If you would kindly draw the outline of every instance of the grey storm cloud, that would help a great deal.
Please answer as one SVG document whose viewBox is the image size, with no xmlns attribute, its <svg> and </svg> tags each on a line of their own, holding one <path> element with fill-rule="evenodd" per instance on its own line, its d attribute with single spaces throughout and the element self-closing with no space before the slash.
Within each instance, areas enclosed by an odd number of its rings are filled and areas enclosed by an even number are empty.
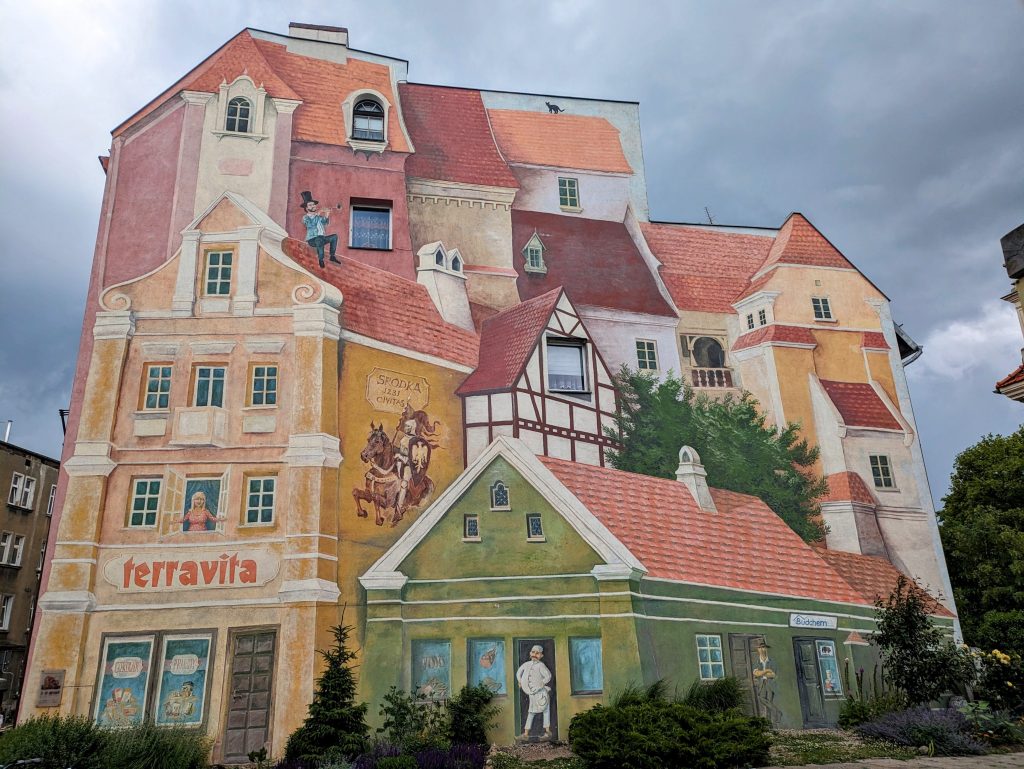
<svg viewBox="0 0 1024 769">
<path fill-rule="evenodd" d="M 0 5 L 0 224 L 5 232 L 0 300 L 0 420 L 14 419 L 13 443 L 58 456 L 62 439 L 57 411 L 68 404 L 103 186 L 97 155 L 107 152 L 110 131 L 246 25 L 284 33 L 290 20 L 348 26 L 354 47 L 409 59 L 412 81 L 639 101 L 652 218 L 700 222 L 706 205 L 718 223 L 778 226 L 792 209 L 802 211 L 893 300 L 894 316 L 927 350 L 908 372 L 933 489 L 941 497 L 956 453 L 988 432 L 1011 432 L 1022 420 L 1021 406 L 991 393 L 994 382 L 1017 365 L 1022 340 L 1010 307 L 997 299 L 1008 291 L 998 246 L 1000 236 L 1024 221 L 1024 105 L 1020 84 L 1024 66 L 1024 4 L 1010 0 L 874 2 L 648 2 L 632 4 L 587 0 L 560 2 L 252 2 L 71 0 Z"/>
</svg>

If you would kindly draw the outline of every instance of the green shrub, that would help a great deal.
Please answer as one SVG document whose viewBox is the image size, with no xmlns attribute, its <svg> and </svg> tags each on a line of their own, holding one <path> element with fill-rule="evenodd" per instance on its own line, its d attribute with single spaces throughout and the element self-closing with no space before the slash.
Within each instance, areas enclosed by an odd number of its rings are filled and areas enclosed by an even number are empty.
<svg viewBox="0 0 1024 769">
<path fill-rule="evenodd" d="M 843 729 L 851 729 L 863 723 L 877 719 L 884 715 L 905 709 L 907 705 L 905 698 L 898 693 L 892 692 L 868 698 L 858 699 L 846 699 L 841 706 L 838 724 Z"/>
<path fill-rule="evenodd" d="M 413 754 L 429 748 L 446 748 L 449 744 L 446 737 L 448 730 L 448 717 L 442 703 L 415 697 L 392 686 L 385 696 L 380 708 L 380 714 L 383 718 L 383 725 L 377 729 L 377 733 L 382 735 L 387 744 L 397 746 L 407 753 Z"/>
<path fill-rule="evenodd" d="M 101 755 L 108 733 L 101 730 L 86 716 L 44 716 L 24 722 L 0 737 L 0 765 L 22 759 L 42 759 L 42 763 L 35 765 L 38 769 L 65 769 L 71 764 L 77 769 L 107 769 Z"/>
<path fill-rule="evenodd" d="M 487 731 L 494 726 L 494 719 L 500 711 L 499 707 L 491 704 L 494 693 L 483 684 L 471 687 L 465 686 L 447 704 L 447 723 L 446 736 L 451 745 L 484 745 L 488 742 Z"/>
<path fill-rule="evenodd" d="M 1006 653 L 994 648 L 991 652 L 980 655 L 981 671 L 974 692 L 977 699 L 987 701 L 994 709 L 1007 712 L 1018 718 L 1024 717 L 1024 660 L 1017 652 Z"/>
<path fill-rule="evenodd" d="M 738 679 L 731 677 L 724 677 L 708 682 L 695 680 L 683 696 L 676 701 L 703 711 L 714 712 L 723 712 L 742 709 L 745 703 L 745 692 Z"/>
<path fill-rule="evenodd" d="M 679 702 L 668 702 L 663 695 L 663 687 L 651 687 L 646 690 L 630 688 L 610 706 L 599 705 L 574 717 L 570 723 L 569 739 L 572 749 L 588 769 L 722 769 L 761 764 L 767 761 L 770 742 L 768 721 L 733 712 L 705 712 Z"/>
<path fill-rule="evenodd" d="M 148 721 L 133 728 L 121 730 L 113 730 L 106 733 L 106 744 L 103 750 L 103 766 L 121 769 L 203 769 L 208 766 L 207 758 L 211 747 L 210 740 L 203 734 L 195 730 L 178 727 L 159 727 Z"/>
<path fill-rule="evenodd" d="M 418 765 L 414 757 L 406 755 L 401 756 L 385 757 L 378 760 L 376 764 L 376 769 L 417 769 Z"/>
</svg>

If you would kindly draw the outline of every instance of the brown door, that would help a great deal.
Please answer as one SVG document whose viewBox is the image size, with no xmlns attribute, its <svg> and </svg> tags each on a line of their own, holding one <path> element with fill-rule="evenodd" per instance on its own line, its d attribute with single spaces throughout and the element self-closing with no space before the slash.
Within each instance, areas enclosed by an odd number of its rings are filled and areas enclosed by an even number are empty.
<svg viewBox="0 0 1024 769">
<path fill-rule="evenodd" d="M 754 662 L 757 658 L 756 648 L 764 641 L 764 635 L 728 634 L 732 674 L 739 682 L 743 689 L 745 697 L 745 712 L 751 715 L 759 715 L 766 716 L 759 704 L 755 688 L 755 682 L 753 674 Z"/>
<path fill-rule="evenodd" d="M 276 630 L 255 631 L 233 635 L 232 647 L 229 704 L 224 739 L 224 761 L 245 761 L 249 752 L 259 750 L 269 743 L 270 713 L 274 660 L 276 645 Z"/>
<path fill-rule="evenodd" d="M 793 642 L 803 723 L 805 728 L 823 727 L 828 726 L 819 667 L 816 654 L 814 639 L 796 638 Z"/>
</svg>

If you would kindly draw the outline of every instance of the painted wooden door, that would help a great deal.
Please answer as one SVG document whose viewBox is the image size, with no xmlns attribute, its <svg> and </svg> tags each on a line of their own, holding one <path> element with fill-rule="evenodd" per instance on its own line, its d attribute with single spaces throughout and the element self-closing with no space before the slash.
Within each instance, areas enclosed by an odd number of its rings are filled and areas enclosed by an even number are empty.
<svg viewBox="0 0 1024 769">
<path fill-rule="evenodd" d="M 793 640 L 797 675 L 797 681 L 804 728 L 828 726 L 820 673 L 816 655 L 814 639 L 797 638 Z"/>
<path fill-rule="evenodd" d="M 764 636 L 760 635 L 734 634 L 729 634 L 728 638 L 729 642 L 731 673 L 739 682 L 743 688 L 745 699 L 744 711 L 750 715 L 760 715 L 767 717 L 761 710 L 756 693 L 753 672 L 757 646 L 764 642 Z"/>
<path fill-rule="evenodd" d="M 517 665 L 516 684 L 518 691 L 518 722 L 520 735 L 526 734 L 531 741 L 557 739 L 557 707 L 554 644 L 553 639 L 518 639 L 517 644 Z M 534 647 L 540 647 L 541 655 L 537 660 L 531 656 Z M 531 700 L 535 712 L 531 714 Z M 544 679 L 549 677 L 548 683 L 544 684 Z M 528 691 L 534 692 L 532 698 Z"/>
<path fill-rule="evenodd" d="M 249 751 L 257 751 L 269 743 L 270 715 L 276 642 L 276 632 L 271 630 L 236 634 L 232 640 L 231 669 L 227 719 L 224 736 L 224 761 L 246 761 Z"/>
</svg>

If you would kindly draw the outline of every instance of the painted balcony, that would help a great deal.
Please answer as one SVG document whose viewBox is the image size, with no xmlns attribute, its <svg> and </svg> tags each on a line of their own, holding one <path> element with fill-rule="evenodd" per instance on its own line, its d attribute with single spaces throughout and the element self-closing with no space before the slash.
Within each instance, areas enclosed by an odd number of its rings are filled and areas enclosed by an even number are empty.
<svg viewBox="0 0 1024 769">
<path fill-rule="evenodd" d="M 224 447 L 227 442 L 227 411 L 220 407 L 206 406 L 175 409 L 170 444 L 175 445 Z"/>
<path fill-rule="evenodd" d="M 727 368 L 691 368 L 691 383 L 694 388 L 733 388 L 733 381 L 731 369 Z"/>
</svg>

